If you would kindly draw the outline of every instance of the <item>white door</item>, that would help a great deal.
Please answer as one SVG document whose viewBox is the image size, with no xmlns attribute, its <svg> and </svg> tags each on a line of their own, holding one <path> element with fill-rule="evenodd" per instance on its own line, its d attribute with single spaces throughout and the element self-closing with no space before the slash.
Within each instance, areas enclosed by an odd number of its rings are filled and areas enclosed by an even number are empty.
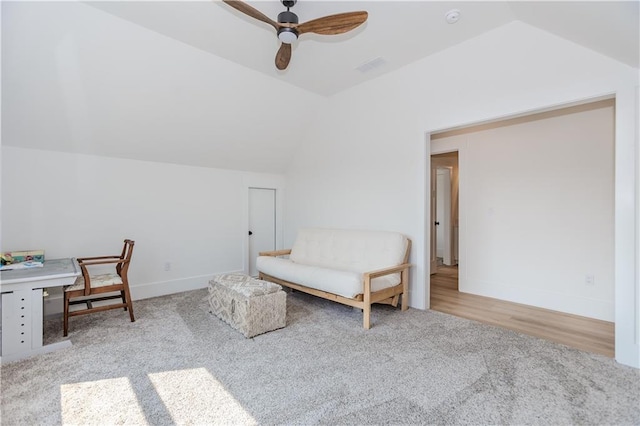
<svg viewBox="0 0 640 426">
<path fill-rule="evenodd" d="M 437 236 L 438 243 L 437 256 L 443 258 L 443 265 L 454 265 L 452 254 L 452 243 L 451 208 L 451 176 L 452 172 L 451 168 L 438 168 L 437 177 L 437 200 L 438 214 L 437 221 L 439 224 L 437 228 L 438 235 Z"/>
<path fill-rule="evenodd" d="M 437 237 L 437 229 L 436 225 L 437 221 L 437 170 L 432 159 L 431 161 L 431 171 L 430 188 L 431 210 L 430 214 L 431 224 L 430 253 L 430 274 L 435 274 L 437 270 L 437 257 L 436 253 L 437 245 L 436 241 Z"/>
<path fill-rule="evenodd" d="M 248 242 L 249 240 L 249 274 L 252 276 L 257 276 L 256 261 L 259 252 L 264 251 L 275 250 L 276 246 L 276 193 L 275 189 L 263 188 L 249 188 Z"/>
<path fill-rule="evenodd" d="M 445 205 L 443 197 L 445 193 L 444 188 L 444 183 L 443 174 L 445 173 L 445 169 L 437 168 L 436 177 L 436 201 L 437 207 L 436 216 L 436 220 L 438 224 L 436 227 L 436 255 L 439 262 L 444 256 L 444 243 L 443 220 L 445 214 L 444 209 Z"/>
</svg>

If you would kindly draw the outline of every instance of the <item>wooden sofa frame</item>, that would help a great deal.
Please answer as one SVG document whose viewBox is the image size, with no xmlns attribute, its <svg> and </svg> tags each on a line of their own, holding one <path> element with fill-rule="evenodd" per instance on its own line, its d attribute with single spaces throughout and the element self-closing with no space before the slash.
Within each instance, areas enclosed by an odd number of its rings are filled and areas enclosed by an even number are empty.
<svg viewBox="0 0 640 426">
<path fill-rule="evenodd" d="M 408 241 L 403 263 L 396 266 L 363 273 L 363 293 L 357 295 L 353 298 L 349 298 L 280 279 L 261 272 L 259 272 L 259 278 L 263 280 L 274 282 L 286 287 L 356 308 L 363 310 L 363 327 L 369 330 L 371 326 L 370 321 L 371 305 L 375 303 L 388 304 L 397 307 L 400 296 L 402 295 L 401 310 L 408 310 L 408 304 L 409 274 L 409 269 L 412 265 L 408 262 L 411 245 L 411 240 Z M 371 280 L 378 277 L 388 275 L 400 272 L 401 276 L 401 282 L 395 286 L 378 291 L 371 291 Z M 276 257 L 289 255 L 292 249 L 285 249 L 272 251 L 260 252 L 259 256 L 269 256 Z"/>
</svg>

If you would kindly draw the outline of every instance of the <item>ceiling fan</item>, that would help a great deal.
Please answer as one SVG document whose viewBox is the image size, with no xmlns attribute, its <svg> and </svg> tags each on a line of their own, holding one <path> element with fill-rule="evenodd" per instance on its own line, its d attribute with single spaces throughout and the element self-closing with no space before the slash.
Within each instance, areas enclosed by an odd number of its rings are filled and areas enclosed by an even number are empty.
<svg viewBox="0 0 640 426">
<path fill-rule="evenodd" d="M 345 33 L 358 27 L 367 20 L 368 13 L 364 11 L 342 13 L 319 18 L 299 24 L 297 15 L 289 10 L 298 0 L 279 0 L 288 9 L 280 13 L 276 22 L 248 4 L 240 0 L 222 0 L 228 5 L 253 18 L 264 22 L 274 27 L 279 39 L 282 43 L 275 57 L 275 65 L 280 70 L 286 69 L 291 59 L 291 44 L 301 35 L 305 33 L 314 33 L 324 35 L 335 35 Z"/>
</svg>

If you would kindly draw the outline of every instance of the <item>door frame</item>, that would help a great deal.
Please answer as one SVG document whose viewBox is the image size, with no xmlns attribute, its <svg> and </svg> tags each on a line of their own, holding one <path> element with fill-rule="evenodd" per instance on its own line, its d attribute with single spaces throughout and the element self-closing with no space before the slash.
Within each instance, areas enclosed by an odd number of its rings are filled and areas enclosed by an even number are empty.
<svg viewBox="0 0 640 426">
<path fill-rule="evenodd" d="M 259 251 L 276 250 L 276 228 L 275 223 L 276 217 L 276 209 L 277 191 L 272 188 L 262 188 L 250 187 L 248 191 L 249 204 L 248 202 L 249 214 L 247 223 L 248 235 L 248 275 L 254 277 L 258 275 L 253 272 L 257 272 L 255 262 L 252 258 L 253 255 L 258 255 Z M 261 237 L 256 236 L 256 232 L 259 224 L 251 219 L 257 220 L 260 222 L 268 216 L 270 220 L 259 225 L 265 225 L 259 231 L 268 231 L 269 235 L 264 235 Z M 258 238 L 265 244 L 264 237 L 274 244 L 269 248 L 265 247 L 261 249 L 255 246 Z M 259 201 L 265 204 L 259 205 L 257 210 L 252 204 L 261 197 L 267 197 Z M 271 207 L 269 212 L 263 209 L 267 207 Z M 250 269 L 253 265 L 254 269 Z"/>
<path fill-rule="evenodd" d="M 429 264 L 429 277 L 437 272 L 437 229 L 435 223 L 437 219 L 437 168 L 433 166 L 433 162 L 432 155 L 429 156 L 430 168 L 429 200 L 430 204 L 430 221 L 429 226 L 430 232 L 429 245 L 430 249 Z"/>
<path fill-rule="evenodd" d="M 640 249 L 640 227 L 636 227 L 637 213 L 635 209 L 640 209 L 640 192 L 637 188 L 637 172 L 636 161 L 640 161 L 640 150 L 636 150 L 639 136 L 637 128 L 637 113 L 640 100 L 640 86 L 635 86 L 633 90 L 625 89 L 563 103 L 551 104 L 543 107 L 486 119 L 433 128 L 424 132 L 424 145 L 426 153 L 424 161 L 424 184 L 422 191 L 424 225 L 427 225 L 430 211 L 430 200 L 427 196 L 430 187 L 431 167 L 430 156 L 433 152 L 431 148 L 431 135 L 445 131 L 479 125 L 577 105 L 590 103 L 605 99 L 614 99 L 615 105 L 615 166 L 614 191 L 615 227 L 614 233 L 615 291 L 615 361 L 640 369 L 640 302 L 637 273 L 640 269 L 635 257 Z M 465 218 L 464 193 L 464 176 L 465 166 L 464 147 L 459 147 L 459 154 L 459 280 L 463 280 L 465 250 L 464 231 Z M 430 265 L 429 256 L 430 226 L 424 226 L 424 255 L 421 261 L 425 268 L 424 293 L 424 305 L 429 309 L 430 293 L 429 271 Z"/>
<path fill-rule="evenodd" d="M 452 144 L 440 150 L 433 149 L 431 145 L 431 132 L 427 136 L 427 144 L 428 154 L 426 163 L 429 169 L 429 177 L 436 177 L 437 168 L 448 169 L 451 177 L 452 168 L 445 166 L 432 167 L 432 156 L 442 154 L 458 152 L 458 173 L 457 177 L 458 181 L 458 239 L 457 243 L 458 251 L 457 261 L 458 271 L 458 288 L 460 288 L 460 284 L 466 282 L 466 274 L 464 249 L 466 248 L 464 238 L 464 223 L 466 223 L 465 187 L 464 172 L 462 165 L 465 157 L 465 152 L 466 144 Z M 429 258 L 427 262 L 429 265 L 429 273 L 425 282 L 425 306 L 430 307 L 430 275 L 436 272 L 432 270 L 431 261 L 432 254 L 429 250 Z M 431 226 L 429 230 L 428 236 L 426 237 L 429 247 L 435 246 L 436 237 L 432 230 L 436 226 Z M 453 257 L 453 243 L 451 242 L 453 229 L 453 223 L 449 222 L 450 229 L 449 234 L 450 241 L 449 248 Z M 430 189 L 432 184 L 431 179 L 428 184 Z M 429 202 L 429 211 L 431 211 L 430 200 L 426 200 Z M 451 192 L 449 198 L 451 204 Z"/>
<path fill-rule="evenodd" d="M 449 166 L 436 166 L 436 199 L 439 193 L 437 182 L 438 171 L 444 171 L 441 176 L 446 176 L 445 185 L 443 192 L 443 216 L 441 219 L 441 228 L 443 235 L 443 261 L 444 265 L 450 266 L 454 263 L 453 248 L 453 233 L 452 212 L 452 190 L 453 168 Z M 437 249 L 437 235 L 436 233 L 436 251 Z"/>
<path fill-rule="evenodd" d="M 241 199 L 243 207 L 239 225 L 239 233 L 242 243 L 242 255 L 241 253 L 242 264 L 241 269 L 243 273 L 249 274 L 249 238 L 248 234 L 249 214 L 249 191 L 251 188 L 258 189 L 268 189 L 275 190 L 275 240 L 275 245 L 276 249 L 280 249 L 284 248 L 284 228 L 283 224 L 285 191 L 284 178 L 283 176 L 245 175 L 243 179 Z"/>
</svg>

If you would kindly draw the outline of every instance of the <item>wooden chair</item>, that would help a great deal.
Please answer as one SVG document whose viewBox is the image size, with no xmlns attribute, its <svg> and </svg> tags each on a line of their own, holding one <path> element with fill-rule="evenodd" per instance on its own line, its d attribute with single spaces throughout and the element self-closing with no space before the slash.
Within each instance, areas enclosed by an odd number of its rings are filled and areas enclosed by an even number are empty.
<svg viewBox="0 0 640 426">
<path fill-rule="evenodd" d="M 77 278 L 74 284 L 64 289 L 64 326 L 63 335 L 68 336 L 68 321 L 70 316 L 83 315 L 113 309 L 122 308 L 129 311 L 131 322 L 135 322 L 127 275 L 135 241 L 125 239 L 121 255 L 77 258 L 83 274 Z M 115 265 L 115 273 L 89 274 L 88 267 L 109 264 Z M 110 304 L 99 306 L 93 306 L 94 302 L 112 299 L 121 299 L 122 303 Z M 86 304 L 88 308 L 69 312 L 69 305 Z M 120 294 L 108 295 L 103 294 L 116 292 Z"/>
</svg>

